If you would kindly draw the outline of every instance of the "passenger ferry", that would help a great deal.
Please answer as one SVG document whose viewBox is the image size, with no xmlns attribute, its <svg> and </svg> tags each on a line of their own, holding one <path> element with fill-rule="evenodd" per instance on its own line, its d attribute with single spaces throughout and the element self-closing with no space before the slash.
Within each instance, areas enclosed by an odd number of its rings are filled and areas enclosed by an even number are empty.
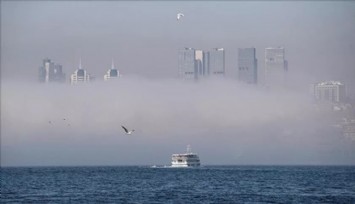
<svg viewBox="0 0 355 204">
<path fill-rule="evenodd" d="M 199 167 L 200 165 L 200 161 L 199 157 L 196 153 L 192 153 L 191 151 L 190 144 L 189 146 L 188 144 L 186 153 L 178 154 L 172 154 L 172 163 L 171 167 Z"/>
</svg>

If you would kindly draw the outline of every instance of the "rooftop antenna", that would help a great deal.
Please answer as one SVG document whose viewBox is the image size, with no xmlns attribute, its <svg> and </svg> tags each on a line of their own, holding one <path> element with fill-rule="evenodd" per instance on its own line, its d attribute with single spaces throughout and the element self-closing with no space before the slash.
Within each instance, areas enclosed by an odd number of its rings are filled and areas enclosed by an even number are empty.
<svg viewBox="0 0 355 204">
<path fill-rule="evenodd" d="M 79 67 L 79 69 L 82 69 L 81 58 L 80 56 Z"/>
<path fill-rule="evenodd" d="M 114 69 L 114 60 L 112 58 L 112 64 L 111 69 Z"/>
</svg>

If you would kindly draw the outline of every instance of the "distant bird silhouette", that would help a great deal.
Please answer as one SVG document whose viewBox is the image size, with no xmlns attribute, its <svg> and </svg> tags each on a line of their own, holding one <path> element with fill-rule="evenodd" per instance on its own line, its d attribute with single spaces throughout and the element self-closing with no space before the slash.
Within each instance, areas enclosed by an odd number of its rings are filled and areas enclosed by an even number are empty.
<svg viewBox="0 0 355 204">
<path fill-rule="evenodd" d="M 129 130 L 125 127 L 123 126 L 121 126 L 124 130 L 126 134 L 130 135 L 136 130 L 132 129 L 131 131 L 127 131 Z"/>
<path fill-rule="evenodd" d="M 181 17 L 184 17 L 184 14 L 182 13 L 178 13 L 177 16 L 177 20 L 180 20 Z"/>
</svg>

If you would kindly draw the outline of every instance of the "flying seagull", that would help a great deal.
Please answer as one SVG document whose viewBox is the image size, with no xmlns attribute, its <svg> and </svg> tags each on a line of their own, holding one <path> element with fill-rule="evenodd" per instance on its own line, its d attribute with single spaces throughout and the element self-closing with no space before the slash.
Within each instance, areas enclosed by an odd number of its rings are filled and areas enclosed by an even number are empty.
<svg viewBox="0 0 355 204">
<path fill-rule="evenodd" d="M 184 17 L 184 14 L 182 13 L 178 13 L 177 16 L 177 20 L 178 20 L 182 17 Z"/>
<path fill-rule="evenodd" d="M 129 130 L 123 126 L 121 126 L 124 130 L 126 134 L 130 135 L 136 130 L 132 129 L 131 131 L 127 131 Z"/>
</svg>

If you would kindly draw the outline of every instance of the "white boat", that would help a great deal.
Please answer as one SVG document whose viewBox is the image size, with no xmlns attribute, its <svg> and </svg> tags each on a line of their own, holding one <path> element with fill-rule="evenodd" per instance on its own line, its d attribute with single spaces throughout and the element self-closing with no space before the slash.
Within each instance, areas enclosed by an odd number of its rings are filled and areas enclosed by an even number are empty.
<svg viewBox="0 0 355 204">
<path fill-rule="evenodd" d="M 172 163 L 171 167 L 199 167 L 200 165 L 200 161 L 199 157 L 196 153 L 192 153 L 191 150 L 190 146 L 188 144 L 187 148 L 187 152 L 186 153 L 178 154 L 172 154 Z"/>
</svg>

